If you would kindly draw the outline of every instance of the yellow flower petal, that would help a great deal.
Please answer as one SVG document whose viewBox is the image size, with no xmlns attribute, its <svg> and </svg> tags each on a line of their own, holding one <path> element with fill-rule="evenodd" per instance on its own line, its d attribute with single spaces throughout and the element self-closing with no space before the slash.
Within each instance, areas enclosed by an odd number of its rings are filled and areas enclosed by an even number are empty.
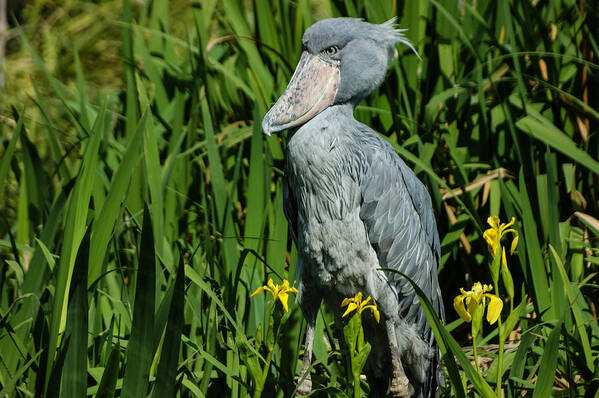
<svg viewBox="0 0 599 398">
<path fill-rule="evenodd" d="M 361 315 L 364 310 L 368 308 L 372 309 L 376 320 L 379 322 L 380 318 L 380 314 L 376 306 L 372 304 L 368 305 L 367 303 L 371 301 L 371 296 L 369 296 L 364 300 L 362 302 L 362 293 L 358 292 L 353 298 L 346 298 L 342 301 L 341 306 L 348 306 L 348 307 L 342 317 L 346 316 L 350 313 L 355 310 Z"/>
<path fill-rule="evenodd" d="M 514 236 L 514 238 L 513 238 L 510 250 L 510 254 L 513 254 L 517 246 L 519 238 L 519 235 L 517 231 L 515 230 L 510 230 L 510 232 L 513 232 Z"/>
<path fill-rule="evenodd" d="M 506 229 L 513 225 L 515 223 L 515 219 L 513 216 L 512 219 L 508 223 L 500 225 L 500 229 L 502 233 L 500 234 L 502 235 L 504 234 Z"/>
<path fill-rule="evenodd" d="M 273 300 L 276 302 L 278 299 L 280 301 L 286 311 L 288 312 L 288 304 L 287 306 L 288 298 L 288 293 L 298 293 L 297 289 L 289 286 L 289 282 L 287 280 L 283 280 L 283 285 L 275 285 L 272 279 L 269 279 L 267 285 L 259 287 L 259 288 L 249 296 L 252 297 L 264 291 L 269 291 L 273 296 Z"/>
<path fill-rule="evenodd" d="M 508 223 L 502 224 L 497 216 L 490 216 L 487 221 L 492 228 L 486 230 L 483 234 L 483 237 L 488 244 L 489 252 L 493 255 L 495 255 L 497 251 L 497 248 L 501 246 L 501 240 L 505 234 L 510 233 L 514 234 L 514 238 L 512 242 L 511 251 L 512 255 L 516 247 L 518 242 L 518 232 L 514 229 L 510 228 L 515 222 L 514 216 Z"/>
<path fill-rule="evenodd" d="M 265 286 L 261 286 L 249 296 L 251 297 L 255 296 L 265 290 L 266 290 Z"/>
<path fill-rule="evenodd" d="M 372 308 L 375 319 L 378 322 L 376 323 L 380 323 L 380 314 L 378 308 L 375 306 L 371 306 Z"/>
<path fill-rule="evenodd" d="M 485 294 L 486 297 L 489 298 L 489 302 L 488 306 L 486 319 L 490 324 L 494 324 L 498 319 L 501 313 L 502 308 L 503 304 L 502 300 L 498 297 L 494 295 L 490 294 Z"/>
<path fill-rule="evenodd" d="M 353 303 L 349 303 L 348 307 L 344 314 L 341 316 L 344 317 L 353 311 L 358 307 L 358 305 L 352 302 Z"/>
<path fill-rule="evenodd" d="M 483 238 L 484 238 L 488 245 L 488 249 L 491 254 L 494 255 L 497 249 L 498 244 L 499 246 L 499 241 L 498 237 L 497 230 L 493 229 L 487 229 L 483 234 Z"/>
<path fill-rule="evenodd" d="M 471 315 L 467 312 L 465 307 L 464 304 L 464 297 L 463 295 L 459 295 L 454 298 L 454 300 L 453 304 L 454 308 L 458 314 L 464 321 L 469 322 L 473 319 L 472 318 Z"/>
<path fill-rule="evenodd" d="M 502 248 L 502 264 L 506 266 L 507 266 L 507 262 L 505 248 Z"/>
<path fill-rule="evenodd" d="M 286 312 L 288 312 L 288 303 L 287 305 L 288 299 L 288 294 L 286 293 L 280 293 L 278 296 L 278 298 Z"/>
<path fill-rule="evenodd" d="M 488 224 L 494 229 L 498 229 L 500 225 L 500 220 L 498 216 L 489 216 L 487 220 Z"/>
<path fill-rule="evenodd" d="M 477 304 L 480 303 L 481 300 L 484 293 L 491 290 L 491 287 L 487 285 L 484 285 L 479 282 L 475 282 L 473 286 L 471 291 L 465 293 L 470 297 L 471 297 L 475 300 Z"/>
</svg>

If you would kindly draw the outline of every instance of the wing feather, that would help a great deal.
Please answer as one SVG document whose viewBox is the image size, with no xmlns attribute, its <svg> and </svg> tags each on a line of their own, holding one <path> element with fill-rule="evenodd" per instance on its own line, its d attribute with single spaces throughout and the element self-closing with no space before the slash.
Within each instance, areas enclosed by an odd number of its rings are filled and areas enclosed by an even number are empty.
<svg viewBox="0 0 599 398">
<path fill-rule="evenodd" d="M 376 146 L 368 156 L 369 166 L 365 171 L 362 187 L 362 200 L 360 216 L 366 226 L 370 242 L 376 252 L 381 266 L 397 270 L 406 274 L 421 287 L 431 301 L 439 316 L 444 320 L 444 312 L 436 273 L 440 257 L 440 245 L 430 196 L 422 183 L 393 150 L 390 145 L 379 138 Z M 430 340 L 430 329 L 420 305 L 413 305 L 419 301 L 408 282 L 400 275 L 388 273 L 388 278 L 395 288 L 400 298 L 400 313 L 408 322 L 415 323 L 422 336 Z"/>
</svg>

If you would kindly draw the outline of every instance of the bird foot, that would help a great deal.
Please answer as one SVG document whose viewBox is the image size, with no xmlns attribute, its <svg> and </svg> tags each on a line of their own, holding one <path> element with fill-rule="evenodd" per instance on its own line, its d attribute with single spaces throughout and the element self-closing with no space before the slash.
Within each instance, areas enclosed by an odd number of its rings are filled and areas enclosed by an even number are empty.
<svg viewBox="0 0 599 398">
<path fill-rule="evenodd" d="M 309 395 L 311 392 L 312 388 L 312 384 L 310 374 L 308 373 L 298 386 L 296 390 L 296 396 L 300 397 Z"/>
<path fill-rule="evenodd" d="M 410 390 L 409 381 L 400 365 L 394 363 L 394 369 L 401 369 L 401 372 L 394 371 L 394 373 L 391 382 L 390 391 L 392 398 L 408 398 L 410 395 Z"/>
</svg>

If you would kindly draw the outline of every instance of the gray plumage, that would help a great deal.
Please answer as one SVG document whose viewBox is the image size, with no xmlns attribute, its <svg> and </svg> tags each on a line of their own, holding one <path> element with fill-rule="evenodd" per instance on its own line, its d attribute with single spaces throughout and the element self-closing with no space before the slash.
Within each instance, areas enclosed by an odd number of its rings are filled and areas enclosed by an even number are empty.
<svg viewBox="0 0 599 398">
<path fill-rule="evenodd" d="M 437 276 L 440 248 L 430 197 L 424 186 L 389 145 L 370 128 L 354 119 L 353 108 L 382 82 L 397 42 L 413 47 L 391 23 L 372 25 L 357 19 L 339 18 L 318 22 L 305 32 L 302 42 L 304 54 L 286 91 L 265 117 L 263 127 L 267 134 L 289 128 L 284 181 L 284 210 L 289 222 L 292 237 L 298 249 L 297 278 L 300 304 L 308 323 L 303 371 L 307 370 L 311 355 L 313 328 L 318 308 L 323 299 L 329 309 L 340 315 L 344 312 L 339 303 L 346 297 L 352 297 L 359 291 L 371 296 L 383 315 L 379 325 L 370 314 L 365 316 L 365 333 L 373 348 L 369 360 L 369 369 L 375 377 L 391 380 L 391 393 L 396 396 L 433 396 L 441 380 L 438 350 L 419 302 L 410 284 L 398 274 L 382 272 L 380 268 L 395 269 L 407 275 L 420 286 L 443 319 L 444 311 Z M 312 386 L 304 383 L 298 391 L 307 392 Z M 314 86 L 319 84 L 323 86 L 319 91 Z"/>
</svg>

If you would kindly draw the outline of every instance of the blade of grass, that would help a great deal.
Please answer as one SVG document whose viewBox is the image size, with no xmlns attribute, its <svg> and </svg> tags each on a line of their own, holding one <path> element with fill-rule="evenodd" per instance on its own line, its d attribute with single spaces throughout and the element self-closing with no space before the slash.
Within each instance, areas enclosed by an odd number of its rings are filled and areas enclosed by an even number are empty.
<svg viewBox="0 0 599 398">
<path fill-rule="evenodd" d="M 540 360 L 540 367 L 538 373 L 538 377 L 533 394 L 533 398 L 542 398 L 550 396 L 553 389 L 554 378 L 557 368 L 559 346 L 563 317 L 556 324 L 549 335 Z"/>
<path fill-rule="evenodd" d="M 64 239 L 62 247 L 60 260 L 56 274 L 56 285 L 51 319 L 48 360 L 46 366 L 46 378 L 45 385 L 47 389 L 54 360 L 54 353 L 58 344 L 58 337 L 64 328 L 66 317 L 67 302 L 71 277 L 76 254 L 84 234 L 87 215 L 95 173 L 95 169 L 98 160 L 100 141 L 104 134 L 105 108 L 103 108 L 94 123 L 89 144 L 86 150 L 74 189 L 71 193 L 65 223 Z"/>
<path fill-rule="evenodd" d="M 588 153 L 578 148 L 574 141 L 549 121 L 531 107 L 527 107 L 528 114 L 516 122 L 516 126 L 521 130 L 529 134 L 533 137 L 549 145 L 570 158 L 575 162 L 595 173 L 599 175 L 599 162 L 591 157 Z M 512 103 L 517 100 L 511 98 Z"/>
<path fill-rule="evenodd" d="M 140 119 L 135 133 L 130 140 L 126 151 L 123 156 L 119 167 L 114 177 L 104 205 L 99 211 L 100 213 L 99 219 L 103 221 L 94 224 L 92 234 L 93 238 L 90 245 L 90 255 L 89 278 L 88 282 L 90 286 L 100 277 L 102 265 L 112 232 L 123 202 L 126 200 L 126 194 L 129 188 L 129 182 L 138 162 L 141 158 L 141 154 L 140 150 L 143 133 L 146 128 L 146 124 L 147 114 L 145 113 Z"/>
<path fill-rule="evenodd" d="M 83 397 L 87 392 L 87 375 L 88 321 L 87 280 L 91 226 L 89 226 L 77 253 L 71 284 L 65 336 L 70 339 L 70 342 L 62 371 L 62 381 L 61 392 L 62 396 Z"/>
<path fill-rule="evenodd" d="M 163 209 L 164 205 L 161 178 L 162 174 L 160 164 L 158 144 L 157 143 L 156 130 L 153 126 L 152 119 L 148 117 L 144 132 L 143 148 L 145 171 L 148 186 L 150 190 L 151 204 L 150 208 L 152 213 L 152 222 L 154 230 L 154 242 L 157 256 L 162 258 L 164 240 L 163 229 L 164 222 Z M 150 112 L 147 108 L 145 112 Z"/>
<path fill-rule="evenodd" d="M 586 364 L 592 373 L 595 368 L 590 344 L 582 314 L 580 307 L 578 306 L 576 296 L 581 293 L 575 291 L 568 277 L 562 262 L 557 252 L 552 245 L 548 245 L 550 249 L 558 269 L 568 298 L 571 310 L 574 316 L 576 325 L 580 338 L 580 343 L 582 346 Z"/>
<path fill-rule="evenodd" d="M 522 211 L 522 218 L 524 229 L 524 240 L 526 248 L 526 253 L 528 257 L 528 265 L 530 273 L 532 277 L 532 282 L 535 294 L 535 305 L 539 314 L 546 320 L 550 320 L 555 319 L 553 311 L 551 307 L 551 300 L 549 294 L 549 286 L 546 273 L 544 260 L 542 254 L 537 229 L 537 223 L 531 205 L 522 168 L 519 176 L 520 204 Z"/>
<path fill-rule="evenodd" d="M 220 155 L 217 148 L 214 133 L 211 115 L 208 106 L 207 99 L 202 99 L 201 105 L 208 158 L 208 163 L 210 167 L 210 180 L 217 212 L 219 230 L 224 231 L 225 235 L 223 242 L 223 254 L 225 262 L 227 274 L 231 274 L 236 267 L 239 253 L 236 240 L 234 235 L 233 222 L 230 213 L 225 211 L 228 203 L 228 199 L 224 174 Z"/>
<path fill-rule="evenodd" d="M 119 365 L 120 353 L 120 345 L 116 344 L 113 348 L 108 359 L 97 391 L 96 398 L 113 398 L 115 395 L 116 386 L 120 367 Z"/>
<path fill-rule="evenodd" d="M 149 209 L 145 206 L 144 211 L 142 233 L 139 252 L 139 260 L 137 268 L 137 276 L 131 333 L 126 355 L 127 360 L 124 371 L 122 396 L 128 398 L 139 398 L 146 397 L 148 388 L 150 367 L 154 353 L 153 340 L 154 327 L 155 293 L 156 264 L 154 244 L 152 222 Z"/>
<path fill-rule="evenodd" d="M 180 345 L 184 322 L 184 307 L 184 290 L 185 292 L 184 280 L 185 276 L 184 271 L 183 253 L 180 253 L 180 260 L 176 276 L 173 295 L 170 307 L 169 318 L 163 345 L 161 358 L 158 367 L 156 382 L 156 387 L 154 393 L 154 397 L 171 397 L 176 395 L 175 385 L 179 356 Z"/>
<path fill-rule="evenodd" d="M 126 137 L 130 137 L 134 134 L 139 112 L 139 104 L 137 98 L 137 92 L 135 77 L 135 60 L 133 52 L 133 36 L 131 26 L 132 22 L 131 5 L 131 0 L 123 0 L 122 7 L 122 47 L 125 70 L 126 94 L 126 105 L 125 110 L 126 116 L 125 120 L 126 126 Z"/>
</svg>

